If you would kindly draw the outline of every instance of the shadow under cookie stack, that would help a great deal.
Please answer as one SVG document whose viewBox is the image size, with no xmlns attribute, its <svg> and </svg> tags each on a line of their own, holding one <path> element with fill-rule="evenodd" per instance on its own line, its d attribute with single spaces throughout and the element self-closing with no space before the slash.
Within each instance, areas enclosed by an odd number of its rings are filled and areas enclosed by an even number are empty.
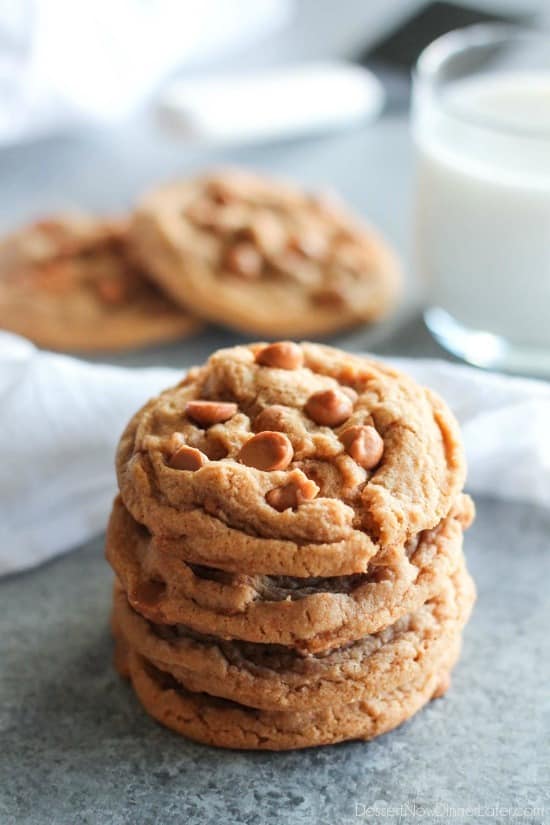
<svg viewBox="0 0 550 825">
<path fill-rule="evenodd" d="M 116 574 L 113 619 L 117 668 L 130 679 L 144 708 L 161 723 L 194 740 L 224 747 L 281 750 L 373 737 L 393 729 L 446 690 L 476 593 L 462 554 L 463 529 L 472 521 L 473 504 L 462 492 L 465 469 L 457 425 L 447 407 L 435 395 L 389 367 L 324 346 L 281 342 L 237 347 L 216 352 L 202 368 L 192 369 L 180 384 L 150 401 L 130 422 L 121 439 L 117 459 L 120 495 L 115 501 L 107 535 L 107 556 Z"/>
</svg>

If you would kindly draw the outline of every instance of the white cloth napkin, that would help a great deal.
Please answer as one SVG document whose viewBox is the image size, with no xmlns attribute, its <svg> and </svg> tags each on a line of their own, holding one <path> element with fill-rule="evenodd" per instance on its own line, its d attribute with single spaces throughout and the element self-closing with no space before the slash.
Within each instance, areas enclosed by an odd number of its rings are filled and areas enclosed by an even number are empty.
<svg viewBox="0 0 550 825">
<path fill-rule="evenodd" d="M 181 379 L 181 371 L 161 368 L 130 369 L 88 364 L 73 358 L 41 351 L 23 339 L 0 331 L 0 575 L 28 568 L 78 545 L 104 529 L 116 487 L 113 463 L 117 439 L 130 416 L 150 397 Z M 462 425 L 469 465 L 468 489 L 473 493 L 550 505 L 550 385 L 542 382 L 499 376 L 435 360 L 396 359 L 392 363 L 440 393 L 453 409 Z"/>
<path fill-rule="evenodd" d="M 89 2 L 74 0 L 6 0 L 0 4 L 0 143 L 11 143 L 85 123 L 103 123 L 125 117 L 146 102 L 168 76 L 181 67 L 196 66 L 236 51 L 281 27 L 289 19 L 292 9 L 291 0 L 132 0 L 96 0 Z"/>
</svg>

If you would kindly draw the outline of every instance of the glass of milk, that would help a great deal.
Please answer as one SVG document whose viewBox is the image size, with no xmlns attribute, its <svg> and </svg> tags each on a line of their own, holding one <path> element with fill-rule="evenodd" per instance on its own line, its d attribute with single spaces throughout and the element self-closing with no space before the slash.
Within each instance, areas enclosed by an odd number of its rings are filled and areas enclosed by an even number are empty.
<svg viewBox="0 0 550 825">
<path fill-rule="evenodd" d="M 412 121 L 418 161 L 414 225 L 415 266 L 427 289 L 429 307 L 425 313 L 426 324 L 437 340 L 448 350 L 475 365 L 550 376 L 550 35 L 502 25 L 483 25 L 457 30 L 435 41 L 421 55 L 414 75 Z"/>
</svg>

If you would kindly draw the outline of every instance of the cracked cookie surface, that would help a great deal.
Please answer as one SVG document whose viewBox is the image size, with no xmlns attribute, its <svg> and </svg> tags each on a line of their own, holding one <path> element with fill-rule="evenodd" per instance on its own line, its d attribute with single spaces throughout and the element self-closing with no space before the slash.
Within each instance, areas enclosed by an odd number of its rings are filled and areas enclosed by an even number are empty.
<svg viewBox="0 0 550 825">
<path fill-rule="evenodd" d="M 333 199 L 308 194 L 289 185 L 241 171 L 229 170 L 161 187 L 146 196 L 135 211 L 132 236 L 142 259 L 173 298 L 205 319 L 235 327 L 241 331 L 268 337 L 324 335 L 361 322 L 375 321 L 385 315 L 396 301 L 402 277 L 394 254 L 374 230 L 360 222 Z"/>
<path fill-rule="evenodd" d="M 338 559 L 339 570 L 331 574 L 361 572 L 381 549 L 402 544 L 421 531 L 433 528 L 448 514 L 463 485 L 465 472 L 464 456 L 456 421 L 442 400 L 397 371 L 366 358 L 319 345 L 281 342 L 236 347 L 216 352 L 203 367 L 192 369 L 181 383 L 152 400 L 133 417 L 121 438 L 117 456 L 117 470 L 122 500 L 132 515 L 155 535 L 182 536 L 205 557 L 205 535 L 212 552 L 235 559 L 241 554 L 250 556 L 253 541 L 256 570 L 283 569 L 288 560 L 288 574 L 301 566 L 304 575 L 328 574 L 331 559 Z M 279 366 L 264 364 L 265 351 L 279 352 Z M 316 570 L 316 547 L 320 552 L 320 570 Z M 288 347 L 295 359 L 288 361 Z"/>
<path fill-rule="evenodd" d="M 28 337 L 40 346 L 58 350 L 88 351 L 104 349 L 123 349 L 176 339 L 197 330 L 200 324 L 164 295 L 135 261 L 128 243 L 126 222 L 75 215 L 52 218 L 30 224 L 0 241 L 0 327 Z"/>
</svg>

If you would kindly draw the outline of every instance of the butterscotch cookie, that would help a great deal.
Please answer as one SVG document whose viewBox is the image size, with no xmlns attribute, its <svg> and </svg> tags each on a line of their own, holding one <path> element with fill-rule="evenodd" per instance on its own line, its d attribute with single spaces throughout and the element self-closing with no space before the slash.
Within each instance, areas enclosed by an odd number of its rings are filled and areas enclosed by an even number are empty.
<svg viewBox="0 0 550 825">
<path fill-rule="evenodd" d="M 40 346 L 61 350 L 75 350 L 121 349 L 170 340 L 185 336 L 198 328 L 198 323 L 162 293 L 135 261 L 127 240 L 127 227 L 125 221 L 107 221 L 84 216 L 69 216 L 37 221 L 0 241 L 0 327 L 28 337 Z"/>
<path fill-rule="evenodd" d="M 362 322 L 371 322 L 384 316 L 395 303 L 401 280 L 396 257 L 378 234 L 334 202 L 252 173 L 226 171 L 160 187 L 144 198 L 134 216 L 132 236 L 141 257 L 163 288 L 177 301 L 200 317 L 252 334 L 269 337 L 286 336 L 294 337 L 323 335 Z"/>
<path fill-rule="evenodd" d="M 462 527 L 471 514 L 471 503 L 467 497 L 461 497 L 452 512 L 433 531 L 423 531 L 406 545 L 382 551 L 372 559 L 365 573 L 325 578 L 300 578 L 229 573 L 215 568 L 191 565 L 183 561 L 179 553 L 167 551 L 166 544 L 157 545 L 147 530 L 135 522 L 119 500 L 115 502 L 107 533 L 106 554 L 122 585 L 132 606 L 151 621 L 167 624 L 183 624 L 200 633 L 257 642 L 286 645 L 307 651 L 328 650 L 379 630 L 439 594 L 462 562 Z"/>
<path fill-rule="evenodd" d="M 156 535 L 184 536 L 190 547 L 207 556 L 203 536 L 208 536 L 213 558 L 251 556 L 252 541 L 257 555 L 255 570 L 283 572 L 287 561 L 290 575 L 335 575 L 366 571 L 370 560 L 384 548 L 400 546 L 420 532 L 434 528 L 448 514 L 464 484 L 464 456 L 455 419 L 439 398 L 392 368 L 321 345 L 281 343 L 237 347 L 216 352 L 202 368 L 192 369 L 182 383 L 152 400 L 135 415 L 122 435 L 117 456 L 117 470 L 122 500 L 135 519 Z M 338 557 L 336 569 L 330 572 L 330 563 Z"/>
<path fill-rule="evenodd" d="M 393 729 L 415 713 L 432 698 L 439 696 L 448 680 L 447 675 L 458 657 L 461 644 L 456 640 L 442 655 L 434 671 L 423 673 L 419 679 L 370 699 L 307 711 L 272 711 L 260 710 L 204 693 L 196 693 L 188 690 L 169 674 L 159 669 L 127 647 L 125 643 L 119 644 L 115 661 L 121 674 L 130 678 L 139 699 L 148 713 L 164 725 L 196 741 L 228 748 L 272 750 L 294 749 L 333 743 L 353 739 L 367 740 Z"/>
<path fill-rule="evenodd" d="M 113 616 L 113 631 L 127 646 L 162 670 L 170 673 L 190 691 L 204 692 L 266 710 L 307 710 L 368 699 L 415 680 L 428 670 L 435 670 L 445 650 L 457 640 L 469 616 L 475 595 L 473 582 L 463 567 L 444 583 L 440 593 L 413 613 L 404 616 L 383 630 L 325 654 L 300 655 L 295 650 L 278 645 L 246 643 L 197 634 L 183 625 L 167 626 L 148 622 L 131 608 L 121 587 L 116 587 Z"/>
</svg>

